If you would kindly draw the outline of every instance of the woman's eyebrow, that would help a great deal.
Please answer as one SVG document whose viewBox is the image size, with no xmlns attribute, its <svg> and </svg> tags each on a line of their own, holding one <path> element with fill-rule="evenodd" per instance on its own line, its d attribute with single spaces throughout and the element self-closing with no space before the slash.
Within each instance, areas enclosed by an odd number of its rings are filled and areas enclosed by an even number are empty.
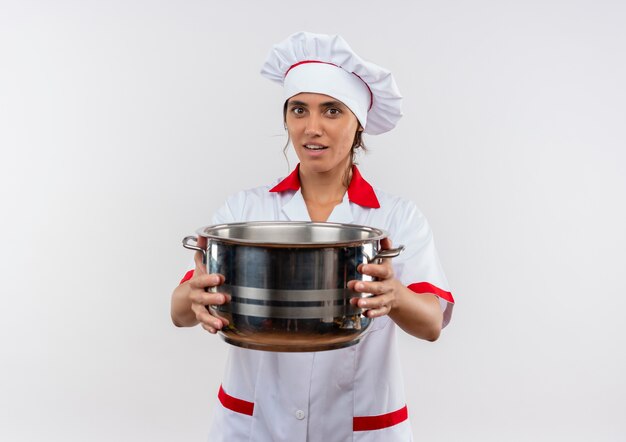
<svg viewBox="0 0 626 442">
<path fill-rule="evenodd" d="M 295 105 L 299 106 L 308 107 L 308 104 L 304 102 L 296 100 L 291 100 L 293 101 L 289 101 L 289 106 Z"/>
<path fill-rule="evenodd" d="M 319 107 L 345 107 L 345 105 L 341 102 L 337 100 L 333 100 L 331 101 L 323 102 L 319 104 Z M 308 103 L 296 100 L 292 100 L 290 101 L 289 102 L 289 106 L 296 106 L 309 107 Z"/>
<path fill-rule="evenodd" d="M 334 100 L 332 101 L 324 102 L 320 104 L 320 107 L 343 107 L 345 106 L 342 102 Z"/>
</svg>

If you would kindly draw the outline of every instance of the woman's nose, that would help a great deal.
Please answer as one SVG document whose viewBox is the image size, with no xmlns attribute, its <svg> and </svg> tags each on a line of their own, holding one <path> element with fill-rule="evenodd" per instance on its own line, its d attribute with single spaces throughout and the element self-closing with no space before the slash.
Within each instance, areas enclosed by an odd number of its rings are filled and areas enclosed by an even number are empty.
<svg viewBox="0 0 626 442">
<path fill-rule="evenodd" d="M 310 136 L 317 136 L 322 135 L 322 130 L 320 118 L 315 116 L 311 116 L 307 119 L 305 129 L 305 135 Z"/>
</svg>

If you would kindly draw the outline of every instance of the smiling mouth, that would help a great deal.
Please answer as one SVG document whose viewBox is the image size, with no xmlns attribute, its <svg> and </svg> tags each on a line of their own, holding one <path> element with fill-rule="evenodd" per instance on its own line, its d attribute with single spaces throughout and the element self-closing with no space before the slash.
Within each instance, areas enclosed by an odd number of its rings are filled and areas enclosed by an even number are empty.
<svg viewBox="0 0 626 442">
<path fill-rule="evenodd" d="M 327 146 L 315 145 L 311 144 L 307 144 L 303 146 L 305 147 L 304 148 L 308 150 L 313 150 L 317 151 L 326 149 L 329 147 Z"/>
</svg>

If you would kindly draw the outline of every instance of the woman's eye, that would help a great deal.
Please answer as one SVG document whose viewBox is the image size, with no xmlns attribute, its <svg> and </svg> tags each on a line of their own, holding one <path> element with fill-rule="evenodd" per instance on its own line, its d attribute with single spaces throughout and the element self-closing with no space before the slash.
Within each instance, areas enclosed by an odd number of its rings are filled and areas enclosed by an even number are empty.
<svg viewBox="0 0 626 442">
<path fill-rule="evenodd" d="M 295 107 L 291 109 L 292 113 L 298 116 L 299 115 L 303 115 L 305 111 L 304 112 L 304 108 L 300 107 Z"/>
<path fill-rule="evenodd" d="M 334 108 L 331 108 L 327 110 L 327 113 L 332 116 L 337 116 L 342 112 L 338 109 Z"/>
</svg>

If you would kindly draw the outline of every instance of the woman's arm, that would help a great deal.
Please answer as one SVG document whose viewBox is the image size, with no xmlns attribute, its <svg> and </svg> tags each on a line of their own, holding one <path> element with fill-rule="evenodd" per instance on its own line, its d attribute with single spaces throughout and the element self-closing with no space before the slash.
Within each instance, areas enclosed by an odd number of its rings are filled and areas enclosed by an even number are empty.
<svg viewBox="0 0 626 442">
<path fill-rule="evenodd" d="M 434 341 L 438 339 L 441 332 L 443 320 L 443 313 L 437 296 L 430 294 L 419 294 L 412 291 L 395 280 L 400 287 L 395 292 L 396 301 L 388 314 L 392 320 L 406 332 L 416 337 L 430 341 Z"/>
<path fill-rule="evenodd" d="M 441 331 L 443 320 L 443 315 L 437 296 L 430 294 L 418 294 L 410 290 L 395 278 L 393 269 L 391 265 L 391 261 L 387 259 L 381 264 L 369 264 L 361 265 L 359 269 L 362 273 L 379 279 L 373 282 L 351 281 L 349 286 L 352 290 L 363 293 L 371 293 L 374 297 L 362 298 L 353 298 L 352 302 L 362 308 L 368 309 L 365 314 L 371 318 L 387 315 L 406 332 L 416 337 L 430 341 L 437 340 Z M 391 248 L 391 241 L 385 238 L 380 245 L 384 249 Z"/>
</svg>

